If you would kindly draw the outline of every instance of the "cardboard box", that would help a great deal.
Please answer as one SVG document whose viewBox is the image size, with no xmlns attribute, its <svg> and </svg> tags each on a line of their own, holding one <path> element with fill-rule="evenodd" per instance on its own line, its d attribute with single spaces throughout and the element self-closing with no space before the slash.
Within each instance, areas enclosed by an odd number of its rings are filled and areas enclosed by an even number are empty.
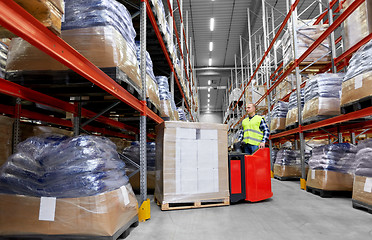
<svg viewBox="0 0 372 240">
<path fill-rule="evenodd" d="M 23 141 L 30 137 L 37 136 L 45 134 L 52 134 L 65 135 L 71 137 L 73 136 L 73 132 L 68 130 L 48 126 L 34 125 L 22 123 L 20 125 L 20 141 Z"/>
<path fill-rule="evenodd" d="M 44 26 L 48 28 L 53 32 L 59 36 L 61 32 L 61 20 L 64 13 L 64 0 L 13 0 L 18 4 L 34 17 L 41 22 Z M 0 38 L 12 38 L 17 36 L 11 32 L 4 27 L 0 26 Z"/>
<path fill-rule="evenodd" d="M 151 171 L 147 170 L 147 190 L 151 192 L 154 192 L 155 188 L 155 171 Z M 140 173 L 138 172 L 129 179 L 131 185 L 134 191 L 140 191 Z M 129 175 L 133 172 L 131 170 L 129 171 L 127 171 L 127 175 Z"/>
<path fill-rule="evenodd" d="M 317 97 L 310 100 L 304 104 L 304 107 L 302 113 L 303 120 L 305 120 L 312 117 L 321 116 L 333 116 L 340 115 L 340 99 L 338 98 L 329 98 Z"/>
<path fill-rule="evenodd" d="M 14 120 L 15 119 L 4 116 L 0 116 L 0 166 L 5 163 L 8 157 L 12 154 L 13 132 L 13 126 Z"/>
<path fill-rule="evenodd" d="M 274 164 L 274 175 L 280 177 L 300 178 L 302 175 L 301 169 L 301 165 L 284 165 Z"/>
<path fill-rule="evenodd" d="M 309 169 L 307 177 L 307 186 L 318 189 L 334 191 L 352 191 L 353 187 L 353 175 L 351 174 L 342 173 L 333 171 L 323 170 L 317 170 Z"/>
<path fill-rule="evenodd" d="M 372 184 L 372 178 L 368 177 L 355 175 L 355 176 L 353 184 L 353 188 L 352 199 L 355 200 L 368 204 L 368 205 L 372 206 L 372 187 L 371 182 Z"/>
<path fill-rule="evenodd" d="M 156 170 L 155 197 L 161 204 L 172 203 L 183 203 L 214 199 L 229 199 L 228 164 L 227 125 L 208 123 L 164 122 L 156 127 L 157 136 L 156 141 Z"/>
<path fill-rule="evenodd" d="M 285 130 L 285 128 L 286 118 L 274 118 L 271 120 L 270 131 Z"/>
<path fill-rule="evenodd" d="M 53 203 L 49 206 L 38 197 L 34 197 L 19 195 L 0 194 L 0 235 L 31 235 L 35 234 L 50 235 L 112 236 L 121 228 L 134 218 L 137 217 L 138 204 L 135 196 L 129 184 L 119 189 L 94 196 L 75 198 L 57 198 L 55 201 L 55 211 L 53 211 Z M 49 199 L 52 203 L 54 199 Z M 53 212 L 55 216 L 53 221 Z"/>
<path fill-rule="evenodd" d="M 366 72 L 344 82 L 342 84 L 341 107 L 342 106 L 346 104 L 355 102 L 366 97 L 368 97 L 372 96 L 372 88 L 370 87 L 372 84 L 372 72 Z"/>
<path fill-rule="evenodd" d="M 292 125 L 296 123 L 298 123 L 298 108 L 297 107 L 290 109 L 287 113 L 287 115 L 285 125 L 286 127 L 290 125 Z"/>
</svg>

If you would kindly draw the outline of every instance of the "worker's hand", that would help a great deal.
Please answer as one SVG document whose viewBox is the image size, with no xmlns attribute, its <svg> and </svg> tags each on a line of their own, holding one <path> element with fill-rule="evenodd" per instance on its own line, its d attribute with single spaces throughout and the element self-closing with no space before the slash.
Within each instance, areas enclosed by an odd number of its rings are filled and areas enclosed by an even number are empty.
<svg viewBox="0 0 372 240">
<path fill-rule="evenodd" d="M 265 143 L 263 142 L 262 141 L 259 145 L 259 149 L 265 148 Z"/>
</svg>

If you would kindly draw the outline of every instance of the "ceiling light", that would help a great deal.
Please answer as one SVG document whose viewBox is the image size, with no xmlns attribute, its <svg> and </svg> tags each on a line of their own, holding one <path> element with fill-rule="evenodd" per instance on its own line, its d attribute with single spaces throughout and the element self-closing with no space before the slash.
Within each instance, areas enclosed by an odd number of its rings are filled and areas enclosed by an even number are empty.
<svg viewBox="0 0 372 240">
<path fill-rule="evenodd" d="M 213 51 L 213 42 L 210 42 L 209 45 L 209 51 Z"/>
<path fill-rule="evenodd" d="M 208 104 L 210 101 L 210 99 L 208 99 Z"/>
<path fill-rule="evenodd" d="M 208 92 L 210 92 L 211 88 L 208 88 Z"/>
<path fill-rule="evenodd" d="M 209 102 L 208 104 L 208 108 L 210 106 Z"/>
<path fill-rule="evenodd" d="M 211 85 L 211 80 L 208 80 L 208 85 Z"/>
<path fill-rule="evenodd" d="M 208 109 L 207 107 L 207 111 L 210 111 L 209 107 Z"/>
<path fill-rule="evenodd" d="M 210 96 L 210 94 L 208 94 L 208 99 Z"/>
<path fill-rule="evenodd" d="M 211 18 L 210 21 L 210 31 L 214 31 L 214 18 Z"/>
<path fill-rule="evenodd" d="M 213 65 L 212 64 L 212 58 L 209 58 L 209 66 Z"/>
</svg>

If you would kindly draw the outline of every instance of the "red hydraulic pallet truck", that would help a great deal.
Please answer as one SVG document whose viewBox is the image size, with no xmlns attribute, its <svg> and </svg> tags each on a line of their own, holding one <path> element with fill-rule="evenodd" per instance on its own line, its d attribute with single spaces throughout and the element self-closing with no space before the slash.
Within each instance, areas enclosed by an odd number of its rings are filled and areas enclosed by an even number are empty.
<svg viewBox="0 0 372 240">
<path fill-rule="evenodd" d="M 273 195 L 271 188 L 270 159 L 270 151 L 269 148 L 259 149 L 252 155 L 245 155 L 244 153 L 236 152 L 229 153 L 229 160 L 230 200 L 233 203 L 243 200 L 253 202 L 261 201 L 272 197 Z"/>
</svg>

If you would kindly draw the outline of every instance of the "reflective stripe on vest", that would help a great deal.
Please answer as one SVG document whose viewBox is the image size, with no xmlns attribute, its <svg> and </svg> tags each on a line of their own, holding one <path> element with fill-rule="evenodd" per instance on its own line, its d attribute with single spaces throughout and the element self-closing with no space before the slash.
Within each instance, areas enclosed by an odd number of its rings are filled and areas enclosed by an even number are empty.
<svg viewBox="0 0 372 240">
<path fill-rule="evenodd" d="M 247 118 L 243 120 L 242 124 L 243 128 L 243 134 L 244 132 L 243 138 L 244 136 L 243 140 L 244 142 L 249 144 L 258 146 L 261 142 L 263 138 L 263 133 L 260 129 L 260 125 L 263 118 L 260 116 L 257 115 L 252 118 L 251 119 Z"/>
</svg>

